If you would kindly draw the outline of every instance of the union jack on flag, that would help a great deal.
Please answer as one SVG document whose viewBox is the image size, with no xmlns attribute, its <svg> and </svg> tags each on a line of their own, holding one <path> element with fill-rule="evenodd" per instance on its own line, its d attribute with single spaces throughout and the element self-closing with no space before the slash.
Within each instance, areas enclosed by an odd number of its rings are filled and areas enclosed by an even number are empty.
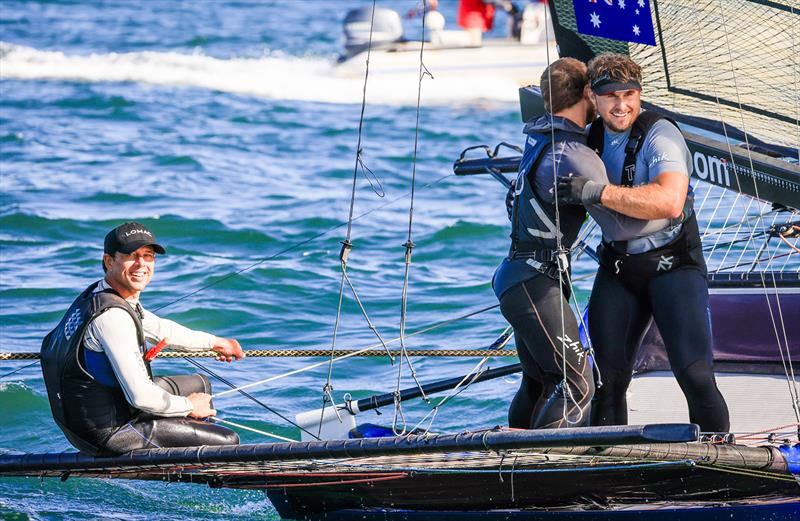
<svg viewBox="0 0 800 521">
<path fill-rule="evenodd" d="M 642 44 L 655 45 L 655 38 L 649 0 L 604 0 L 600 3 L 595 0 L 573 0 L 578 32 L 582 34 Z"/>
</svg>

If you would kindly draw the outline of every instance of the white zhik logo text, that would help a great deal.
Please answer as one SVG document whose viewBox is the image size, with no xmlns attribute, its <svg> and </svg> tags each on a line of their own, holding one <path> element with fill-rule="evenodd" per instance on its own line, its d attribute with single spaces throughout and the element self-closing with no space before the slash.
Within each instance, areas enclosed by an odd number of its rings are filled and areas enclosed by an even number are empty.
<svg viewBox="0 0 800 521">
<path fill-rule="evenodd" d="M 562 337 L 557 335 L 557 339 L 561 341 L 564 346 L 572 350 L 577 355 L 579 364 L 582 361 L 585 353 L 579 340 L 574 341 L 566 334 Z"/>
<path fill-rule="evenodd" d="M 673 267 L 674 256 L 667 257 L 662 255 L 659 261 L 656 271 L 668 271 Z"/>
</svg>

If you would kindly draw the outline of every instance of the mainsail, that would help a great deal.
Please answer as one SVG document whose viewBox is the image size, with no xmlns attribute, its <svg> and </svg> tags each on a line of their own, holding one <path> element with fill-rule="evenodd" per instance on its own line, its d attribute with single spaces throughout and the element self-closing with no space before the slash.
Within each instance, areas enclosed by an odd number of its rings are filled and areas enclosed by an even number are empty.
<svg viewBox="0 0 800 521">
<path fill-rule="evenodd" d="M 655 33 L 655 46 L 586 35 L 578 31 L 593 19 L 599 33 L 603 23 L 622 25 L 616 17 L 640 15 L 646 5 L 644 1 L 587 6 L 585 2 L 558 0 L 550 3 L 560 55 L 587 61 L 603 51 L 627 54 L 643 67 L 643 107 L 665 113 L 679 122 L 693 158 L 692 186 L 710 279 L 711 313 L 716 369 L 727 374 L 720 378 L 720 387 L 730 386 L 729 402 L 738 403 L 747 384 L 763 385 L 765 405 L 759 420 L 766 429 L 767 424 L 800 422 L 800 404 L 796 376 L 800 354 L 800 170 L 800 3 L 756 0 L 717 1 L 655 0 L 649 4 Z M 638 409 L 649 411 L 639 419 L 656 422 L 663 411 L 654 411 L 656 395 L 659 403 L 683 400 L 677 386 L 643 385 L 658 381 L 643 379 L 632 386 L 632 393 L 641 397 Z M 654 326 L 646 337 L 635 367 L 638 373 L 669 371 L 669 364 L 659 333 Z M 518 161 L 509 157 L 481 161 L 457 161 L 456 173 L 485 173 L 487 166 L 497 171 L 516 172 Z M 521 89 L 524 121 L 543 109 L 535 90 Z M 588 231 L 580 248 L 599 243 L 599 229 Z M 739 406 L 740 412 L 732 411 L 733 424 L 752 416 Z M 754 427 L 754 420 L 737 425 Z M 579 25 L 577 16 L 588 17 Z M 670 377 L 660 381 L 675 384 Z"/>
</svg>

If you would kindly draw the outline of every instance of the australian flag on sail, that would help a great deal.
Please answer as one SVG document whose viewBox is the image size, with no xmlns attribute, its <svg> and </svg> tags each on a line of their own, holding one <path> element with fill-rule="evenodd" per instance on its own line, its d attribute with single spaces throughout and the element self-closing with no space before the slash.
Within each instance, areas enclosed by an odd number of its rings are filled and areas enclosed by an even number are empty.
<svg viewBox="0 0 800 521">
<path fill-rule="evenodd" d="M 649 0 L 573 0 L 578 32 L 587 35 L 650 45 L 655 45 L 655 40 Z"/>
</svg>

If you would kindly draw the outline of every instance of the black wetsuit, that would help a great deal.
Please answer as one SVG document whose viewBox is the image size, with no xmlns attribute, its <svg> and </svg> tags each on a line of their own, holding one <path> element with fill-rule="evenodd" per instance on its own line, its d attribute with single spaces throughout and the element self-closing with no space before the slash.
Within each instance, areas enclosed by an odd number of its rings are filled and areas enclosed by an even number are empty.
<svg viewBox="0 0 800 521">
<path fill-rule="evenodd" d="M 59 323 L 44 339 L 41 351 L 41 366 L 54 419 L 69 441 L 81 451 L 93 455 L 115 454 L 142 448 L 234 444 L 239 441 L 235 432 L 215 424 L 183 417 L 156 417 L 136 410 L 129 405 L 121 388 L 112 375 L 106 378 L 86 368 L 84 340 L 89 324 L 103 313 L 113 308 L 119 308 L 129 314 L 135 325 L 142 356 L 144 354 L 145 340 L 140 318 L 130 305 L 113 290 L 95 291 L 97 283 L 90 286 L 75 300 Z M 173 394 L 185 396 L 193 392 L 210 392 L 210 385 L 207 378 L 201 375 L 185 375 L 172 377 L 154 377 L 153 382 Z M 143 360 L 149 375 L 150 363 Z"/>
<path fill-rule="evenodd" d="M 580 341 L 577 322 L 568 304 L 569 292 L 568 271 L 559 271 L 558 246 L 567 251 L 574 243 L 586 212 L 581 206 L 559 206 L 559 227 L 552 192 L 554 176 L 579 175 L 605 177 L 601 163 L 593 152 L 585 146 L 585 139 L 579 126 L 563 118 L 545 115 L 526 125 L 527 142 L 517 179 L 512 214 L 512 245 L 508 256 L 497 269 L 493 281 L 493 287 L 500 301 L 502 314 L 514 328 L 516 344 L 523 369 L 523 379 L 509 410 L 509 426 L 517 428 L 551 428 L 587 425 L 589 408 L 594 391 L 594 380 L 587 352 Z M 564 254 L 561 263 L 565 267 L 567 258 Z"/>
<path fill-rule="evenodd" d="M 596 392 L 592 412 L 592 425 L 627 424 L 627 390 L 630 383 L 637 350 L 650 323 L 654 319 L 662 336 L 671 367 L 687 400 L 690 421 L 699 424 L 703 431 L 720 432 L 729 430 L 728 408 L 715 383 L 712 356 L 708 288 L 699 232 L 692 207 L 691 187 L 682 221 L 658 223 L 656 232 L 627 240 L 609 240 L 604 227 L 604 241 L 599 250 L 601 261 L 589 303 L 589 331 L 603 385 Z M 644 146 L 637 153 L 632 184 L 643 184 L 651 181 L 662 172 L 673 171 L 684 172 L 688 176 L 691 171 L 691 160 L 682 135 L 667 121 L 663 119 L 651 126 L 654 137 L 645 132 Z M 600 150 L 611 181 L 621 185 L 624 149 L 628 135 L 604 132 Z M 653 228 L 654 221 L 640 221 L 640 229 Z M 660 405 L 655 399 L 651 406 L 656 408 Z"/>
</svg>

